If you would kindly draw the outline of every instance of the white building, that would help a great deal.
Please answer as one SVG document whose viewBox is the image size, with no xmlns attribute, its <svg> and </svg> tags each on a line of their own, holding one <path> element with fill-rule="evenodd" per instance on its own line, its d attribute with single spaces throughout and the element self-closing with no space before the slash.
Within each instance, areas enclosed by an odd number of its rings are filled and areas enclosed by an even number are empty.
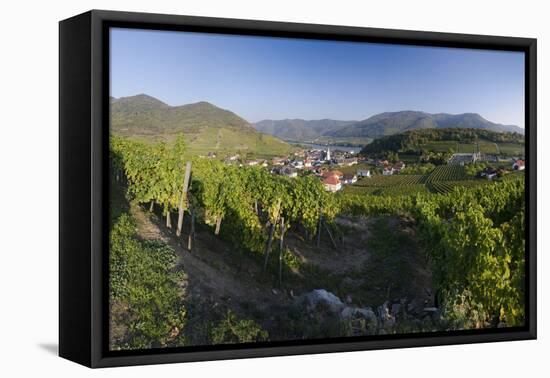
<svg viewBox="0 0 550 378">
<path fill-rule="evenodd" d="M 342 185 L 340 181 L 337 176 L 329 176 L 323 180 L 323 184 L 326 191 L 335 192 L 336 192 L 342 189 Z"/>
<path fill-rule="evenodd" d="M 525 169 L 525 164 L 524 160 L 519 159 L 515 161 L 512 167 L 514 171 L 515 170 L 521 171 Z"/>
<path fill-rule="evenodd" d="M 288 177 L 294 178 L 298 176 L 297 172 L 294 168 L 290 167 L 285 167 L 281 170 L 281 174 Z"/>
<path fill-rule="evenodd" d="M 383 169 L 383 175 L 386 176 L 393 175 L 394 171 L 393 168 L 389 167 Z"/>
<path fill-rule="evenodd" d="M 343 178 L 343 183 L 346 184 L 353 184 L 357 182 L 357 176 L 354 174 L 345 174 Z"/>
<path fill-rule="evenodd" d="M 370 178 L 371 177 L 371 173 L 370 170 L 364 169 L 361 169 L 357 170 L 357 176 L 360 177 L 366 177 Z"/>
<path fill-rule="evenodd" d="M 304 167 L 304 162 L 300 160 L 296 160 L 291 163 L 292 166 L 298 169 L 303 169 Z"/>
</svg>

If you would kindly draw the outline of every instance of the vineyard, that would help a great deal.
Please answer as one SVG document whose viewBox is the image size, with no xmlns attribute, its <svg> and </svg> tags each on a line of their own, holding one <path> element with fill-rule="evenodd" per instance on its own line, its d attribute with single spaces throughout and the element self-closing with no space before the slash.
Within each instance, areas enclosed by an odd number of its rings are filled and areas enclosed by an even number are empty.
<svg viewBox="0 0 550 378">
<path fill-rule="evenodd" d="M 389 176 L 377 175 L 371 178 L 359 181 L 356 186 L 386 187 L 397 186 L 407 186 L 419 184 L 423 183 L 426 178 L 422 175 L 393 175 Z"/>
<path fill-rule="evenodd" d="M 452 191 L 457 187 L 470 188 L 486 185 L 488 184 L 488 181 L 480 180 L 463 180 L 461 181 L 446 181 L 432 182 L 427 184 L 433 192 L 437 193 L 442 194 L 448 193 Z"/>
<path fill-rule="evenodd" d="M 420 193 L 432 193 L 443 194 L 451 192 L 457 187 L 465 187 L 469 188 L 481 186 L 489 184 L 488 180 L 468 178 L 464 166 L 458 165 L 441 165 L 435 167 L 432 172 L 424 175 L 415 175 L 401 174 L 388 176 L 378 175 L 358 181 L 355 185 L 345 187 L 344 192 L 350 194 L 398 195 L 412 195 Z"/>
<path fill-rule="evenodd" d="M 521 180 L 521 181 L 525 180 L 525 176 L 524 172 L 520 171 L 514 171 L 516 172 L 512 172 L 502 177 L 501 181 L 508 181 Z"/>
<path fill-rule="evenodd" d="M 444 181 L 458 181 L 463 180 L 467 178 L 465 168 L 460 165 L 442 165 L 436 167 L 426 178 L 426 183 L 432 183 Z"/>
<path fill-rule="evenodd" d="M 196 157 L 187 163 L 183 158 L 186 148 L 183 138 L 178 138 L 171 146 L 164 143 L 150 144 L 114 137 L 111 142 L 113 170 L 118 178 L 126 180 L 129 196 L 139 203 L 149 203 L 151 208 L 160 206 L 168 228 L 176 228 L 177 235 L 180 235 L 184 214 L 213 227 L 215 233 L 250 251 L 264 254 L 266 265 L 276 238 L 283 239 L 286 231 L 293 228 L 302 228 L 311 239 L 319 233 L 325 222 L 330 222 L 336 214 L 335 198 L 325 191 L 320 181 L 314 177 L 305 177 L 298 180 L 272 175 L 262 167 L 241 167 L 225 164 L 218 160 Z M 177 213 L 177 225 L 173 225 L 173 219 Z M 187 243 L 192 250 L 192 236 Z"/>
<path fill-rule="evenodd" d="M 525 154 L 523 143 L 497 143 L 479 140 L 475 143 L 470 143 L 468 144 L 451 141 L 434 141 L 421 145 L 421 148 L 432 151 L 441 152 L 446 152 L 451 150 L 457 153 L 474 153 L 478 151 L 478 147 L 481 153 L 487 154 L 511 156 L 521 156 Z"/>
<path fill-rule="evenodd" d="M 144 143 L 117 137 L 111 137 L 111 171 L 119 186 L 126 188 L 126 198 L 146 208 L 160 210 L 165 229 L 173 231 L 182 246 L 192 253 L 199 237 L 198 228 L 238 251 L 242 259 L 249 258 L 258 265 L 257 279 L 272 282 L 274 287 L 282 288 L 285 284 L 283 272 L 290 272 L 298 263 L 287 251 L 288 238 L 300 235 L 301 243 L 319 247 L 321 238 L 336 251 L 345 251 L 344 234 L 336 221 L 344 217 L 368 218 L 382 215 L 414 219 L 415 230 L 429 260 L 445 320 L 440 329 L 457 329 L 521 325 L 524 318 L 524 181 L 511 179 L 493 182 L 467 179 L 464 167 L 455 165 L 439 166 L 426 175 L 400 175 L 365 178 L 336 194 L 326 192 L 318 178 L 306 176 L 293 179 L 271 174 L 261 167 L 241 167 L 213 159 L 197 157 L 184 159 L 187 148 L 183 136 L 170 143 Z M 122 298 L 135 316 L 136 331 L 120 338 L 119 348 L 148 345 L 159 339 L 162 345 L 181 345 L 186 341 L 177 333 L 186 323 L 186 313 L 169 301 L 176 301 L 175 286 L 180 273 L 171 275 L 173 259 L 171 251 L 159 245 L 143 243 L 134 236 L 132 223 L 123 216 L 116 221 L 111 237 L 116 274 L 111 275 L 111 298 Z M 225 334 L 232 329 L 241 329 L 235 316 L 229 313 L 212 339 L 215 344 L 224 340 L 265 340 L 269 336 L 254 323 L 243 321 L 248 330 L 239 337 Z M 144 259 L 126 255 L 121 244 L 132 246 Z M 303 269 L 324 282 L 330 278 L 306 265 Z M 145 265 L 155 253 L 167 261 L 160 264 L 150 263 L 152 272 Z M 170 315 L 165 319 L 156 315 L 157 308 L 165 308 Z M 149 300 L 135 300 L 134 290 Z M 146 314 L 145 325 L 138 321 L 140 314 Z M 162 303 L 154 302 L 158 293 L 165 293 L 157 299 Z"/>
<path fill-rule="evenodd" d="M 394 175 L 390 176 L 376 175 L 370 178 L 360 180 L 354 185 L 345 187 L 344 192 L 351 194 L 359 194 L 390 195 L 409 195 L 419 193 L 427 193 L 428 189 L 424 183 L 425 179 L 425 175 Z"/>
<path fill-rule="evenodd" d="M 353 185 L 344 187 L 343 193 L 348 194 L 369 194 L 381 196 L 384 195 L 392 196 L 390 195 L 407 195 L 405 196 L 421 193 L 429 193 L 427 186 L 423 184 L 410 184 L 412 185 L 390 186 L 379 187 L 373 186 L 359 186 Z"/>
</svg>

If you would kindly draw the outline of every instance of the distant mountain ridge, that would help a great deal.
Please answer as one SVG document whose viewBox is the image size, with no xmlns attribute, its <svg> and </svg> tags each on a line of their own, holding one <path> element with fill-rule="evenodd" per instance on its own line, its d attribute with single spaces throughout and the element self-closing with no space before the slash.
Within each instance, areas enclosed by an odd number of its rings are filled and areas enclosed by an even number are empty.
<svg viewBox="0 0 550 378">
<path fill-rule="evenodd" d="M 497 124 L 489 121 L 475 113 L 452 114 L 442 113 L 433 114 L 417 111 L 400 111 L 396 112 L 387 112 L 378 114 L 361 121 L 348 121 L 326 120 L 313 121 L 299 120 L 266 120 L 255 123 L 254 127 L 258 130 L 285 140 L 291 140 L 306 141 L 321 137 L 348 138 L 379 138 L 383 136 L 396 134 L 415 129 L 448 128 L 464 128 L 481 129 L 498 132 L 516 132 L 524 135 L 524 130 L 518 126 Z"/>
<path fill-rule="evenodd" d="M 291 146 L 275 137 L 258 132 L 249 122 L 232 112 L 203 101 L 179 106 L 171 106 L 151 96 L 144 94 L 140 95 L 110 99 L 111 132 L 118 135 L 149 140 L 171 140 L 178 134 L 184 134 L 188 147 L 193 153 L 204 154 L 211 152 L 237 153 L 237 152 L 272 155 L 283 154 L 291 150 Z"/>
<path fill-rule="evenodd" d="M 356 123 L 358 121 L 344 121 L 328 119 L 313 120 L 293 119 L 286 119 L 282 120 L 263 120 L 252 125 L 260 132 L 272 135 L 284 140 L 297 141 L 302 141 L 313 140 L 330 132 L 338 130 L 346 126 Z"/>
</svg>

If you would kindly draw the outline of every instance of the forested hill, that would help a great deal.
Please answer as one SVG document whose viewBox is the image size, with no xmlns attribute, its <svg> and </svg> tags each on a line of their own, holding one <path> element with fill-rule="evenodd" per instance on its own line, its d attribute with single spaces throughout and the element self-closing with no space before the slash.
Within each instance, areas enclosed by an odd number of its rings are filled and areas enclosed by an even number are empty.
<svg viewBox="0 0 550 378">
<path fill-rule="evenodd" d="M 291 150 L 291 146 L 275 137 L 258 132 L 244 119 L 229 110 L 222 109 L 207 102 L 200 102 L 179 106 L 170 106 L 155 98 L 144 94 L 116 99 L 111 97 L 111 132 L 116 135 L 156 141 L 163 140 L 173 140 L 177 134 L 183 134 L 191 152 L 198 154 L 213 152 L 220 152 L 231 153 L 239 151 L 263 155 L 275 155 L 287 153 Z"/>
<path fill-rule="evenodd" d="M 178 106 L 170 106 L 151 96 L 142 94 L 138 95 L 111 100 L 111 123 L 114 131 L 147 132 L 161 133 L 177 131 L 182 132 L 197 132 L 200 127 L 230 128 L 251 132 L 255 131 L 246 120 L 231 112 L 220 108 L 207 102 L 200 102 Z"/>
<path fill-rule="evenodd" d="M 396 152 L 418 152 L 427 144 L 431 142 L 448 141 L 463 143 L 489 142 L 496 143 L 512 143 L 520 145 L 524 145 L 524 135 L 518 133 L 504 132 L 496 132 L 482 129 L 460 128 L 449 128 L 445 129 L 424 129 L 409 131 L 402 133 L 383 137 L 375 140 L 363 148 L 361 154 L 378 154 L 389 151 Z"/>
</svg>

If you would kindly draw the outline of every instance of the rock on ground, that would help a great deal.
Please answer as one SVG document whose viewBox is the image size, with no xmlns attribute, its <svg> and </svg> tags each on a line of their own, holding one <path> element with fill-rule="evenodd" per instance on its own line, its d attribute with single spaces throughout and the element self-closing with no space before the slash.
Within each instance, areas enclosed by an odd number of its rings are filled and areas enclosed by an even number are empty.
<svg viewBox="0 0 550 378">
<path fill-rule="evenodd" d="M 343 302 L 334 294 L 323 289 L 317 289 L 307 293 L 303 294 L 297 299 L 299 303 L 303 304 L 308 312 L 312 312 L 316 310 L 318 306 L 320 306 L 325 309 L 333 313 L 337 313 L 341 311 L 345 306 Z"/>
</svg>

